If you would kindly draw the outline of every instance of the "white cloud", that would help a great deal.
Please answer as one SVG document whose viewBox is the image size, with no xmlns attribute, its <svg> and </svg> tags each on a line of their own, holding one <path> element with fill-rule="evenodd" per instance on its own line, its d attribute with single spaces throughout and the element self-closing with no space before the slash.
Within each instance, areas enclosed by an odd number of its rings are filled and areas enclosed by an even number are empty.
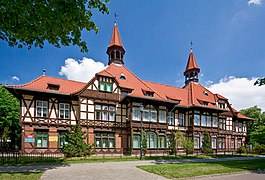
<svg viewBox="0 0 265 180">
<path fill-rule="evenodd" d="M 13 75 L 12 80 L 16 81 L 20 81 L 19 77 L 15 76 L 14 77 Z"/>
<path fill-rule="evenodd" d="M 67 79 L 79 81 L 83 82 L 87 82 L 98 72 L 104 69 L 105 67 L 103 63 L 95 61 L 92 59 L 84 57 L 82 60 L 77 60 L 70 58 L 66 59 L 65 61 L 65 65 L 60 67 L 62 68 L 61 69 L 59 73 L 62 76 L 66 76 Z"/>
<path fill-rule="evenodd" d="M 254 84 L 257 78 L 250 78 L 252 79 L 244 78 L 239 78 L 231 76 L 230 77 L 226 77 L 222 79 L 217 83 L 209 86 L 208 89 L 214 93 L 217 93 L 222 95 L 229 99 L 229 101 L 235 109 L 239 110 L 243 109 L 257 105 L 259 107 L 264 111 L 265 109 L 265 86 L 254 86 Z"/>
<path fill-rule="evenodd" d="M 253 5 L 251 4 L 256 5 L 261 5 L 262 0 L 248 0 L 248 5 Z"/>
</svg>

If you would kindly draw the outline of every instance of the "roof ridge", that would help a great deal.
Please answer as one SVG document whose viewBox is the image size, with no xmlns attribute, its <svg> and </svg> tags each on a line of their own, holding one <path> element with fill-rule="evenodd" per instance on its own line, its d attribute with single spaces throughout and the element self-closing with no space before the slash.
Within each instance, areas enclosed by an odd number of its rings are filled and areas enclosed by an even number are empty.
<svg viewBox="0 0 265 180">
<path fill-rule="evenodd" d="M 181 89 L 185 90 L 184 89 L 176 86 L 165 84 L 160 83 L 156 82 L 154 82 L 146 80 L 141 80 L 143 81 L 156 84 L 161 85 L 162 85 L 175 88 Z"/>
<path fill-rule="evenodd" d="M 122 65 L 126 70 L 127 70 L 136 78 L 142 83 L 150 89 L 161 98 L 164 99 L 164 98 L 157 93 L 150 87 L 145 83 L 142 81 L 144 80 L 142 80 L 129 70 L 126 66 Z"/>
</svg>

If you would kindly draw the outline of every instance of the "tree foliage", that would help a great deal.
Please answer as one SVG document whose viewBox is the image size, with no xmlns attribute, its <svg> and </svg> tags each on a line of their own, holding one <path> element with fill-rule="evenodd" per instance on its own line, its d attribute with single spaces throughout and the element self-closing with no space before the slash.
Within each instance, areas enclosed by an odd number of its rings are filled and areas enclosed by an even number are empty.
<svg viewBox="0 0 265 180">
<path fill-rule="evenodd" d="M 63 149 L 63 153 L 64 153 L 66 157 L 77 157 L 88 156 L 92 155 L 93 151 L 94 144 L 87 144 L 85 143 L 86 135 L 85 135 L 86 133 L 82 131 L 82 129 L 80 125 L 74 125 L 76 126 L 72 126 L 70 130 L 66 133 L 66 136 L 67 144 L 64 145 Z"/>
<path fill-rule="evenodd" d="M 176 133 L 172 130 L 169 136 L 169 145 L 168 143 L 169 150 L 169 154 L 173 155 L 174 153 L 176 156 Z"/>
<path fill-rule="evenodd" d="M 265 78 L 260 78 L 256 80 L 254 84 L 255 85 L 256 85 L 260 86 L 265 85 Z"/>
<path fill-rule="evenodd" d="M 19 112 L 19 101 L 4 88 L 0 82 L 0 138 L 4 141 L 8 140 L 7 139 L 11 140 L 11 144 L 12 148 L 18 148 L 20 144 L 20 140 L 21 128 L 19 120 L 20 115 Z"/>
<path fill-rule="evenodd" d="M 46 41 L 58 48 L 62 46 L 76 45 L 80 47 L 82 52 L 87 52 L 88 50 L 85 40 L 81 40 L 82 30 L 86 29 L 88 32 L 92 30 L 97 33 L 99 30 L 95 23 L 91 19 L 95 8 L 102 14 L 109 13 L 109 9 L 107 7 L 108 0 L 77 0 L 73 1 L 61 0 L 27 0 L 23 1 L 19 0 L 16 1 L 12 0 L 1 0 L 0 9 L 0 39 L 6 41 L 10 47 L 16 46 L 20 48 L 24 46 L 28 47 L 29 49 L 33 46 L 43 48 Z"/>
<path fill-rule="evenodd" d="M 142 135 L 142 141 L 141 139 L 142 146 L 143 154 L 145 157 L 147 150 L 147 143 L 146 132 L 143 132 Z"/>
<path fill-rule="evenodd" d="M 208 131 L 204 131 L 203 134 L 202 145 L 201 149 L 204 154 L 208 154 L 213 152 L 212 150 L 211 143 L 211 139 L 210 135 Z"/>
<path fill-rule="evenodd" d="M 191 154 L 193 154 L 194 146 L 194 140 L 190 137 L 185 137 L 185 135 L 182 141 L 182 143 L 186 153 L 186 155 Z"/>
<path fill-rule="evenodd" d="M 254 121 L 248 121 L 247 132 L 248 132 L 247 143 L 248 145 L 249 143 L 256 144 L 264 144 L 265 146 L 265 139 L 264 141 L 265 133 L 265 114 L 261 109 L 256 106 L 239 111 L 246 116 L 250 117 L 254 119 Z"/>
</svg>

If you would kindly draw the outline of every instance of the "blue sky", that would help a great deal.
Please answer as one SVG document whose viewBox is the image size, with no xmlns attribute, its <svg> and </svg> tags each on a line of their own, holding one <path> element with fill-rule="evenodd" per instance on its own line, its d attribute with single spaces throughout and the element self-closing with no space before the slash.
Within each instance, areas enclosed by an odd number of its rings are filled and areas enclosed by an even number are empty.
<svg viewBox="0 0 265 180">
<path fill-rule="evenodd" d="M 103 15 L 95 11 L 93 19 L 101 30 L 99 34 L 83 32 L 83 39 L 88 43 L 89 53 L 81 53 L 79 47 L 63 47 L 59 49 L 45 43 L 44 49 L 34 48 L 30 49 L 24 48 L 20 49 L 8 47 L 6 42 L 0 41 L 0 82 L 11 84 L 21 84 L 26 83 L 43 74 L 41 69 L 46 68 L 47 75 L 73 79 L 78 69 L 68 69 L 73 67 L 68 63 L 68 67 L 65 63 L 68 58 L 72 58 L 72 62 L 76 60 L 76 67 L 88 65 L 83 58 L 90 58 L 99 63 L 94 63 L 93 67 L 98 65 L 102 68 L 107 65 L 108 59 L 105 52 L 109 42 L 114 22 L 114 12 L 118 14 L 118 25 L 123 44 L 126 50 L 125 59 L 125 65 L 133 72 L 142 79 L 182 87 L 184 83 L 183 73 L 190 50 L 190 42 L 193 41 L 193 49 L 198 64 L 201 69 L 200 82 L 214 91 L 223 94 L 236 103 L 236 108 L 245 108 L 256 104 L 265 109 L 264 98 L 261 92 L 265 92 L 265 88 L 251 86 L 255 78 L 264 76 L 265 58 L 265 0 L 232 0 L 203 0 L 173 1 L 169 0 L 161 1 L 139 1 L 111 0 L 109 5 L 110 15 Z M 251 94 L 257 95 L 259 91 L 259 99 L 253 102 L 247 102 L 243 103 L 242 99 L 249 99 Z M 63 65 L 69 71 L 59 74 Z M 94 73 L 90 67 L 85 67 L 89 74 Z M 243 88 L 251 89 L 245 93 L 241 92 Z M 251 87 L 240 87 L 243 82 Z M 85 72 L 81 71 L 81 76 L 85 77 Z M 230 89 L 234 92 L 225 92 Z M 240 94 L 237 99 L 232 99 Z"/>
</svg>

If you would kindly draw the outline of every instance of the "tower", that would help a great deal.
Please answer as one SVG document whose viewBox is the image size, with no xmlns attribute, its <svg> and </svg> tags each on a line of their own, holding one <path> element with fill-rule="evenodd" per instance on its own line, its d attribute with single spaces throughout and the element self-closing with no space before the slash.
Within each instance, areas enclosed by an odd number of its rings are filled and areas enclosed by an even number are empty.
<svg viewBox="0 0 265 180">
<path fill-rule="evenodd" d="M 109 60 L 108 65 L 110 65 L 112 63 L 120 64 L 124 64 L 123 58 L 125 53 L 125 51 L 123 47 L 122 43 L 118 29 L 117 25 L 115 22 L 111 38 L 110 43 L 107 49 L 108 58 Z"/>
<path fill-rule="evenodd" d="M 187 85 L 191 82 L 197 82 L 199 81 L 198 77 L 199 71 L 200 73 L 200 68 L 198 66 L 196 62 L 196 60 L 194 56 L 194 54 L 191 48 L 191 52 L 190 52 L 186 68 L 184 72 L 185 80 L 185 85 Z"/>
</svg>

